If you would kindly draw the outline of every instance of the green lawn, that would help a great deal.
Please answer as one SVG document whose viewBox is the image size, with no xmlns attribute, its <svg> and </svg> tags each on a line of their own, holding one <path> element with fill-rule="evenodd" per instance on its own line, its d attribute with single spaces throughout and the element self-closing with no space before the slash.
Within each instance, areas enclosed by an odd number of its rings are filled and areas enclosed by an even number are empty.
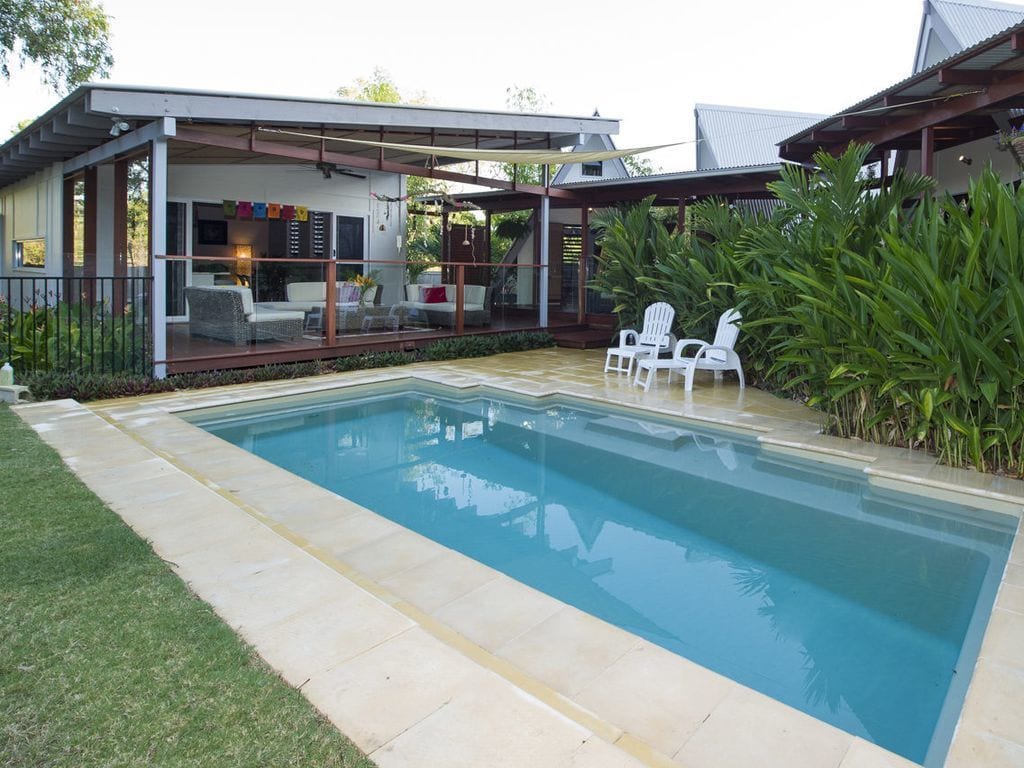
<svg viewBox="0 0 1024 768">
<path fill-rule="evenodd" d="M 58 456 L 5 407 L 0 406 L 0 732 L 0 766 L 373 766 L 357 748 L 313 710 L 298 692 L 279 679 L 129 528 L 62 465 Z"/>
</svg>

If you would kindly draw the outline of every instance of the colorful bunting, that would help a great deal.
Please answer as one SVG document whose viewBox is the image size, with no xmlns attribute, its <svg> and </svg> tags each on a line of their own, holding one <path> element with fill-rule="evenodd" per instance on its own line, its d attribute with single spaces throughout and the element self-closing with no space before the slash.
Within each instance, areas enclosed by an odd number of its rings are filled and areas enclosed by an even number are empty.
<svg viewBox="0 0 1024 768">
<path fill-rule="evenodd" d="M 222 204 L 223 214 L 226 219 L 234 219 L 236 215 L 236 201 L 232 200 L 223 200 Z"/>
<path fill-rule="evenodd" d="M 251 219 L 253 216 L 253 203 L 248 201 L 238 201 L 236 209 L 238 219 Z"/>
<path fill-rule="evenodd" d="M 294 205 L 281 205 L 281 218 L 284 220 L 294 220 L 296 213 Z"/>
<path fill-rule="evenodd" d="M 305 206 L 296 206 L 295 211 L 295 217 L 297 221 L 302 222 L 308 221 L 308 208 Z"/>
<path fill-rule="evenodd" d="M 253 219 L 267 219 L 267 204 L 264 202 L 253 202 Z"/>
<path fill-rule="evenodd" d="M 267 219 L 281 219 L 281 205 L 278 203 L 267 203 Z"/>
</svg>

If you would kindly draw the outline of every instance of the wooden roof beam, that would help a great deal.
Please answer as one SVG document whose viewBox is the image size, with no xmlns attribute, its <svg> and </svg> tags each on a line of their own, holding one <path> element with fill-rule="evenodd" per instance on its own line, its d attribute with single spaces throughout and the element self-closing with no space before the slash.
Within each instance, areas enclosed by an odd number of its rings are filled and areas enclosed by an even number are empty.
<svg viewBox="0 0 1024 768">
<path fill-rule="evenodd" d="M 985 69 L 976 70 L 943 68 L 939 70 L 938 75 L 939 83 L 943 85 L 982 85 L 986 86 L 994 84 L 1005 78 L 1006 73 L 995 70 Z"/>
<path fill-rule="evenodd" d="M 368 170 L 432 178 L 484 185 L 498 189 L 515 190 L 537 196 L 547 195 L 568 199 L 580 199 L 576 192 L 557 188 L 546 189 L 542 186 L 517 184 L 502 179 L 484 178 L 477 179 L 472 175 L 399 163 L 320 150 L 319 148 L 299 147 L 286 144 L 220 134 L 179 127 L 174 138 L 179 141 L 195 144 L 218 147 L 312 162 L 331 162 L 339 165 Z"/>
</svg>

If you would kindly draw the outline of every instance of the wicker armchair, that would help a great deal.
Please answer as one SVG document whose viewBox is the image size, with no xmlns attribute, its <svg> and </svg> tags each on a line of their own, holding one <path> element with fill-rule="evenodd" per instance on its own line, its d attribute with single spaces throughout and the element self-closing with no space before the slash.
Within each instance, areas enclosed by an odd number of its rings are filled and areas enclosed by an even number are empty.
<svg viewBox="0 0 1024 768">
<path fill-rule="evenodd" d="M 292 339 L 302 335 L 304 312 L 261 309 L 253 308 L 251 292 L 248 288 L 232 287 L 211 288 L 190 286 L 185 289 L 189 310 L 189 335 L 211 338 L 230 342 L 236 345 L 245 345 L 255 341 Z"/>
</svg>

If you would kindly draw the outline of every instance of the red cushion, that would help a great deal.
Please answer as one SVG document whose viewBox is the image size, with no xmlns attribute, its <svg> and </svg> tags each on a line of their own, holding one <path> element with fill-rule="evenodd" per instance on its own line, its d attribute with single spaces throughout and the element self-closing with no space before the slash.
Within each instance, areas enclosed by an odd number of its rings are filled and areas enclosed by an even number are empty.
<svg viewBox="0 0 1024 768">
<path fill-rule="evenodd" d="M 438 286 L 423 289 L 423 294 L 422 303 L 446 303 L 446 292 L 444 286 Z"/>
</svg>

